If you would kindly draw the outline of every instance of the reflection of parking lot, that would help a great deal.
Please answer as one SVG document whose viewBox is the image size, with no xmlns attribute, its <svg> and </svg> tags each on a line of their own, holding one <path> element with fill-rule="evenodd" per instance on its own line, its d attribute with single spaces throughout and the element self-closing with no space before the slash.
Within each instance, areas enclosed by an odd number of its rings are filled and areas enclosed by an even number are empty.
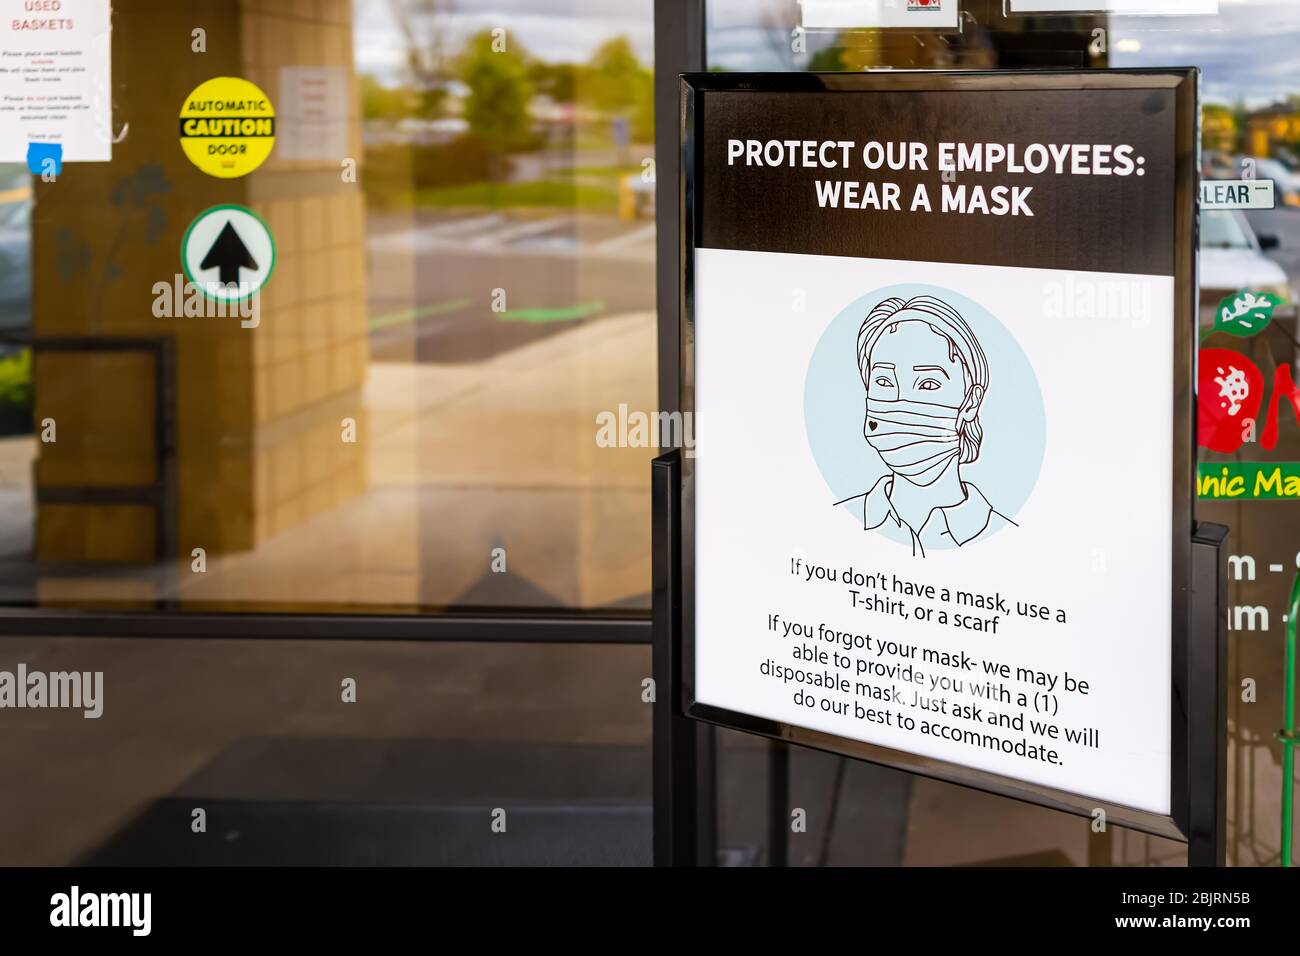
<svg viewBox="0 0 1300 956">
<path fill-rule="evenodd" d="M 1272 210 L 1261 210 L 1246 212 L 1246 218 L 1258 236 L 1275 236 L 1278 241 L 1277 247 L 1267 251 L 1266 255 L 1281 265 L 1293 287 L 1300 285 L 1300 210 L 1282 207 Z"/>
<path fill-rule="evenodd" d="M 30 220 L 32 196 L 29 174 L 24 167 L 12 165 L 0 165 L 0 337 L 22 331 L 30 324 L 31 275 Z M 0 354 L 4 354 L 4 346 L 0 343 Z"/>
<path fill-rule="evenodd" d="M 506 352 L 584 322 L 650 308 L 654 300 L 654 223 L 560 213 L 528 215 L 482 212 L 451 215 L 430 210 L 419 210 L 405 216 L 371 216 L 368 241 L 371 346 L 374 359 L 448 363 L 475 361 Z"/>
</svg>

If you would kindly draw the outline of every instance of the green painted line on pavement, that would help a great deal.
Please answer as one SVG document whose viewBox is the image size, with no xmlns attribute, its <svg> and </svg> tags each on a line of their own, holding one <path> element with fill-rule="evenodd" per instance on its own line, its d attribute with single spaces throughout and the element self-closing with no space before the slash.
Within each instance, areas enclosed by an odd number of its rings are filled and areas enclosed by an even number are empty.
<svg viewBox="0 0 1300 956">
<path fill-rule="evenodd" d="M 566 307 L 550 308 L 533 308 L 508 310 L 499 314 L 499 318 L 504 321 L 515 321 L 537 323 L 572 321 L 593 316 L 603 311 L 606 305 L 604 301 L 595 301 Z"/>
<path fill-rule="evenodd" d="M 369 320 L 368 329 L 372 331 L 389 327 L 395 325 L 417 321 L 423 318 L 456 311 L 472 304 L 472 299 L 462 298 L 422 307 L 403 310 L 375 317 Z"/>
</svg>

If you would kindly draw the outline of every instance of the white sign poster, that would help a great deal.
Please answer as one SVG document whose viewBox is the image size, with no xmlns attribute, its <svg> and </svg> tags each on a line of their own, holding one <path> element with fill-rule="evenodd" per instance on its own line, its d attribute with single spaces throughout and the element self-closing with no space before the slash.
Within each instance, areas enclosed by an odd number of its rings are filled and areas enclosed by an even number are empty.
<svg viewBox="0 0 1300 956">
<path fill-rule="evenodd" d="M 278 109 L 279 131 L 278 154 L 282 159 L 338 161 L 347 156 L 349 121 L 349 73 L 341 67 L 294 67 L 282 67 Z"/>
<path fill-rule="evenodd" d="M 933 28 L 956 30 L 960 26 L 959 0 L 801 0 L 803 27 L 810 29 L 904 28 L 918 29 Z"/>
<path fill-rule="evenodd" d="M 0 0 L 0 162 L 27 162 L 31 144 L 61 151 L 61 162 L 99 162 L 111 160 L 111 68 L 109 0 Z"/>
<path fill-rule="evenodd" d="M 1218 13 L 1218 0 L 1006 0 L 1008 12 L 1015 14 L 1026 13 L 1052 13 L 1085 12 L 1142 15 L 1214 15 Z"/>
<path fill-rule="evenodd" d="M 1175 369 L 1191 356 L 1190 320 L 1177 332 L 1175 262 L 1180 262 L 1190 303 L 1191 242 L 1176 244 L 1176 214 L 1189 236 L 1194 196 L 1176 200 L 1178 178 L 1191 170 L 1175 145 L 1178 102 L 1168 84 L 1144 88 L 703 92 L 694 191 L 700 197 L 694 255 L 694 457 L 684 466 L 693 517 L 694 698 L 697 703 L 938 760 L 1159 815 L 1171 813 L 1172 644 L 1177 477 L 1192 482 L 1192 432 L 1175 424 Z M 1125 229 L 1114 229 L 1114 209 L 1125 209 Z"/>
</svg>

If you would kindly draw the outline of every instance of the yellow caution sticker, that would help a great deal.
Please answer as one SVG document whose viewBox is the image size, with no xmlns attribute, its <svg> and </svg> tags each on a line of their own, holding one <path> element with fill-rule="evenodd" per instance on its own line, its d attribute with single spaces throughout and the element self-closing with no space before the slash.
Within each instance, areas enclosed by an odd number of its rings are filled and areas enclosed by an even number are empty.
<svg viewBox="0 0 1300 956">
<path fill-rule="evenodd" d="M 216 77 L 201 84 L 188 95 L 180 113 L 180 143 L 188 158 L 203 172 L 219 178 L 235 178 L 243 176 L 258 168 L 270 155 L 275 143 L 275 111 L 269 97 L 255 84 L 239 77 Z"/>
</svg>

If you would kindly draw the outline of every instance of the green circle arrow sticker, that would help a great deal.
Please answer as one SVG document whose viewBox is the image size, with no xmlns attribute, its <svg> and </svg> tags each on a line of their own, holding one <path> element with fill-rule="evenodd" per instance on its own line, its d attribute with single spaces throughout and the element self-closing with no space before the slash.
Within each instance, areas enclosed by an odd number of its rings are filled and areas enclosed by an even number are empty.
<svg viewBox="0 0 1300 956">
<path fill-rule="evenodd" d="M 181 247 L 182 264 L 187 278 L 210 299 L 221 302 L 236 303 L 255 295 L 270 277 L 275 265 L 276 253 L 274 239 L 266 222 L 244 206 L 227 204 L 212 207 L 199 214 L 186 230 Z"/>
</svg>

